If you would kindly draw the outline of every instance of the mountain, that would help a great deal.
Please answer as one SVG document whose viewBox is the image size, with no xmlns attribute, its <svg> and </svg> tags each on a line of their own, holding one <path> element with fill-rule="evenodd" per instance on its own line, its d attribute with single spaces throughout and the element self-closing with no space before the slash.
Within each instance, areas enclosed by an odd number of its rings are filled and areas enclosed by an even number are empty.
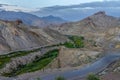
<svg viewBox="0 0 120 80">
<path fill-rule="evenodd" d="M 19 22 L 7 21 L 0 21 L 0 54 L 2 54 L 6 52 L 19 50 L 23 50 L 27 49 L 34 48 L 47 45 L 51 45 L 66 41 L 67 38 L 56 31 L 52 30 L 48 28 L 32 28 L 25 25 L 21 23 L 17 24 Z"/>
<path fill-rule="evenodd" d="M 89 33 L 90 32 L 98 32 L 98 30 L 103 30 L 104 31 L 109 28 L 114 27 L 118 27 L 120 24 L 120 19 L 118 18 L 116 18 L 111 16 L 105 15 L 107 14 L 103 11 L 99 11 L 101 12 L 98 12 L 80 21 L 75 22 L 65 23 L 58 27 L 57 26 L 59 32 L 60 31 L 62 33 L 74 35 L 74 34 L 78 34 L 79 36 L 79 34 L 84 35 Z"/>
<path fill-rule="evenodd" d="M 18 19 L 23 21 L 24 23 L 24 24 L 32 26 L 43 27 L 49 26 L 50 24 L 54 24 L 52 25 L 56 24 L 60 24 L 66 22 L 65 20 L 59 17 L 56 17 L 51 15 L 43 17 L 39 17 L 35 15 L 32 15 L 31 12 L 35 11 L 38 9 L 32 10 L 34 9 L 29 9 L 21 7 L 15 5 L 1 4 L 0 5 L 0 19 L 2 20 L 6 20 L 11 21 L 18 20 Z"/>
<path fill-rule="evenodd" d="M 50 23 L 57 24 L 65 23 L 67 21 L 59 17 L 54 17 L 56 16 L 48 15 L 50 16 L 41 17 L 41 19 L 45 21 Z"/>
<path fill-rule="evenodd" d="M 23 21 L 24 23 L 24 24 L 32 26 L 37 26 L 42 27 L 47 25 L 47 22 L 44 22 L 43 20 L 36 16 L 28 13 L 21 12 L 7 11 L 0 11 L 0 19 L 3 20 L 13 21 L 19 19 Z"/>
<path fill-rule="evenodd" d="M 87 17 L 88 16 L 92 15 L 92 14 L 97 12 L 100 11 L 104 11 L 109 15 L 117 17 L 120 17 L 120 2 L 119 0 L 115 1 L 115 0 L 113 1 L 104 1 L 98 2 L 84 3 L 76 5 L 62 6 L 53 6 L 49 7 L 41 8 L 37 11 L 31 12 L 34 14 L 38 16 L 45 16 L 52 15 L 57 16 L 63 18 L 68 21 L 76 21 L 81 20 Z"/>
<path fill-rule="evenodd" d="M 18 19 L 23 21 L 24 23 L 24 24 L 28 25 L 33 26 L 43 27 L 48 25 L 48 23 L 44 21 L 39 17 L 35 15 L 30 14 L 30 12 L 34 11 L 34 10 L 21 7 L 15 5 L 1 4 L 0 5 L 0 19 L 3 20 L 13 21 Z"/>
<path fill-rule="evenodd" d="M 0 11 L 0 19 L 3 20 L 13 21 L 18 20 L 22 20 L 24 24 L 31 26 L 41 27 L 45 27 L 50 25 L 51 24 L 55 25 L 58 24 L 65 23 L 66 21 L 59 17 L 55 17 L 51 15 L 49 16 L 43 17 L 39 17 L 35 15 L 29 14 L 31 13 L 22 12 L 8 11 Z"/>
<path fill-rule="evenodd" d="M 102 11 L 98 12 L 94 14 L 93 15 L 86 18 L 82 20 L 77 22 L 65 23 L 57 27 L 52 28 L 55 30 L 56 30 L 65 35 L 73 35 L 84 36 L 86 40 L 92 40 L 96 42 L 97 43 L 102 44 L 107 46 L 107 42 L 110 45 L 115 45 L 114 43 L 116 43 L 120 41 L 119 34 L 120 36 L 120 19 L 118 18 L 117 18 L 110 16 L 106 15 L 106 13 Z M 113 41 L 113 44 L 112 43 Z"/>
<path fill-rule="evenodd" d="M 21 7 L 15 5 L 1 4 L 0 5 L 0 11 L 6 11 L 21 12 L 26 12 L 31 14 L 36 15 L 40 17 L 48 16 L 51 15 L 59 17 L 65 19 L 63 20 L 72 21 L 76 21 L 81 20 L 87 17 L 88 16 L 92 15 L 92 14 L 97 12 L 100 11 L 105 11 L 106 13 L 106 14 L 117 17 L 120 17 L 119 15 L 120 13 L 120 2 L 119 0 L 115 1 L 117 0 L 112 1 L 108 0 L 110 1 L 93 2 L 88 3 L 84 3 L 76 5 L 62 6 L 57 6 L 59 5 L 55 6 L 45 7 L 37 9 L 29 9 Z"/>
</svg>

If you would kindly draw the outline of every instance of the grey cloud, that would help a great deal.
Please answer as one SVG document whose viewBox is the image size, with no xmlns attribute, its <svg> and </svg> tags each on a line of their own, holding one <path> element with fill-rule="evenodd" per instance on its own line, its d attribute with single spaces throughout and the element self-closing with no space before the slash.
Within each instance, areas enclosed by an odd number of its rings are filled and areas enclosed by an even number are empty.
<svg viewBox="0 0 120 80">
<path fill-rule="evenodd" d="M 105 7 L 120 7 L 120 0 L 118 1 L 110 1 L 96 2 L 86 3 L 77 5 L 63 6 L 58 6 L 46 7 L 42 9 L 49 10 L 59 10 L 64 9 L 77 8 L 81 8 L 90 7 L 95 8 L 100 7 L 104 8 Z"/>
</svg>

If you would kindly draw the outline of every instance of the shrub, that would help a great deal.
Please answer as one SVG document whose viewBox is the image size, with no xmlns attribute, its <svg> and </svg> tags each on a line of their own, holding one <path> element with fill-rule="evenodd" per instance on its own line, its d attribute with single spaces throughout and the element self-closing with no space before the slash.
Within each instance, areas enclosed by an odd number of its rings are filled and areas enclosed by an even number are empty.
<svg viewBox="0 0 120 80">
<path fill-rule="evenodd" d="M 70 48 L 75 48 L 75 47 L 74 43 L 70 42 L 65 42 L 64 45 L 65 47 Z"/>
<path fill-rule="evenodd" d="M 56 77 L 55 80 L 65 80 L 65 78 L 60 76 L 58 77 Z"/>
<path fill-rule="evenodd" d="M 38 80 L 42 80 L 39 78 L 35 79 Z"/>
<path fill-rule="evenodd" d="M 91 75 L 88 75 L 87 80 L 100 80 L 99 77 L 93 74 L 89 74 Z"/>
<path fill-rule="evenodd" d="M 84 46 L 84 37 L 78 36 L 70 36 L 69 39 L 73 41 L 75 46 L 75 48 L 83 48 Z"/>
</svg>

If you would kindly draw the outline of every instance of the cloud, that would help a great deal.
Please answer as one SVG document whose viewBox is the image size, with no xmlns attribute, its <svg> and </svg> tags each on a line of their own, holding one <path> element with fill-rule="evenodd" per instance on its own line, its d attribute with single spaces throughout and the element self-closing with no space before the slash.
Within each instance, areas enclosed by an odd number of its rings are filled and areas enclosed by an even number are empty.
<svg viewBox="0 0 120 80">
<path fill-rule="evenodd" d="M 56 6 L 41 8 L 39 11 L 32 13 L 35 14 L 39 16 L 45 16 L 52 15 L 56 16 L 61 17 L 67 20 L 76 20 L 74 21 L 79 20 L 85 18 L 85 17 L 90 15 L 98 11 L 106 11 L 108 14 L 116 16 L 120 16 L 119 13 L 120 15 L 120 1 L 101 1 L 103 2 L 98 2 L 84 3 L 76 5 L 64 6 Z"/>
<path fill-rule="evenodd" d="M 116 0 L 118 1 L 113 1 L 101 2 L 97 2 L 85 3 L 77 5 L 65 6 L 59 6 L 47 7 L 45 8 L 54 9 L 59 9 L 72 8 L 78 8 L 91 7 L 95 8 L 96 7 L 120 7 L 120 0 Z"/>
<path fill-rule="evenodd" d="M 0 10 L 10 11 L 21 12 L 28 12 L 37 11 L 34 9 L 25 8 L 14 5 L 2 4 L 0 6 Z"/>
</svg>

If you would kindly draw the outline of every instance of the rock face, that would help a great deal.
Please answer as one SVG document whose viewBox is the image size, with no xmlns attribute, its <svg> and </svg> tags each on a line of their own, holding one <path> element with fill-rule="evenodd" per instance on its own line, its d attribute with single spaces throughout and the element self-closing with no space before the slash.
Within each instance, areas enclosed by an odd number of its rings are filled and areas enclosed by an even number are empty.
<svg viewBox="0 0 120 80">
<path fill-rule="evenodd" d="M 27 26 L 23 24 L 18 25 L 14 22 L 10 22 L 0 21 L 0 54 L 4 54 L 2 53 L 5 52 L 19 50 L 28 49 L 42 46 L 46 45 L 50 45 L 55 44 L 66 41 L 67 39 L 67 38 L 56 31 L 52 30 L 48 28 L 38 28 L 40 29 L 36 28 L 30 28 Z"/>
<path fill-rule="evenodd" d="M 51 68 L 54 68 L 52 69 L 56 68 L 60 68 L 73 67 L 82 66 L 87 64 L 93 61 L 94 60 L 98 59 L 97 58 L 96 56 L 97 56 L 101 53 L 99 51 L 95 51 L 84 49 L 70 49 L 63 47 L 60 48 L 58 59 L 57 57 L 52 63 L 48 65 L 50 69 Z"/>
<path fill-rule="evenodd" d="M 67 23 L 60 25 L 62 26 L 54 27 L 53 29 L 58 31 L 63 34 L 68 35 L 74 35 L 83 36 L 87 39 L 93 40 L 96 41 L 96 42 L 104 45 L 105 43 L 108 44 L 108 42 L 116 41 L 120 41 L 118 34 L 119 36 L 120 34 L 120 20 L 117 18 L 110 16 L 106 15 L 105 12 L 101 12 L 103 11 L 96 13 L 95 14 L 84 19 L 80 21 L 76 22 Z"/>
</svg>

